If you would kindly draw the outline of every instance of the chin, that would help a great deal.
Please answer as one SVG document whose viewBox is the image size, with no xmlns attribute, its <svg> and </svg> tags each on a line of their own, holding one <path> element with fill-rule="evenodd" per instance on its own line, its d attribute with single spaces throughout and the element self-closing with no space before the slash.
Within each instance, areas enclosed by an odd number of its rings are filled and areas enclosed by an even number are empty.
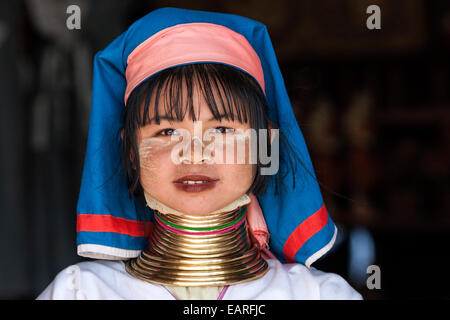
<svg viewBox="0 0 450 320">
<path fill-rule="evenodd" d="M 175 209 L 188 215 L 204 215 L 224 207 L 244 194 L 244 190 L 241 194 L 230 195 L 230 190 L 220 188 L 220 185 L 210 190 L 195 192 L 187 192 L 174 187 L 171 199 L 176 202 L 172 202 L 172 207 L 169 202 L 167 205 Z M 228 195 L 228 197 L 224 199 L 224 194 Z"/>
</svg>

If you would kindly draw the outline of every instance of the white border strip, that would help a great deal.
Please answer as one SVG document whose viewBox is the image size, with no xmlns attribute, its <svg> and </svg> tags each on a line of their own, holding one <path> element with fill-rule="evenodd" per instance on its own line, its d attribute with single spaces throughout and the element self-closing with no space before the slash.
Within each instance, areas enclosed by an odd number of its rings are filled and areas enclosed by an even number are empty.
<svg viewBox="0 0 450 320">
<path fill-rule="evenodd" d="M 311 264 L 313 263 L 330 250 L 334 244 L 337 236 L 337 229 L 336 225 L 334 226 L 335 230 L 333 236 L 329 243 L 319 250 L 312 255 L 307 259 L 305 263 L 306 267 L 310 268 Z"/>
<path fill-rule="evenodd" d="M 138 257 L 141 251 L 142 250 L 129 250 L 111 247 L 102 245 L 92 244 L 81 244 L 77 246 L 77 251 L 78 255 L 89 258 L 97 259 L 114 260 L 124 260 L 132 258 Z"/>
</svg>

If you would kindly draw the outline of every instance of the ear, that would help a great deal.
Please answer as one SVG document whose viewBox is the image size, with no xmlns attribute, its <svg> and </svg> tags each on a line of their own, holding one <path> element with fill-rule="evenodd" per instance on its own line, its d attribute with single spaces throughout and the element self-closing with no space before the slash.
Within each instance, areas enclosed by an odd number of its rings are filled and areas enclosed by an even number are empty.
<svg viewBox="0 0 450 320">
<path fill-rule="evenodd" d="M 130 160 L 132 164 L 132 168 L 135 170 L 136 170 L 136 166 L 134 160 L 134 154 L 133 150 L 130 150 Z M 124 129 L 121 130 L 121 136 L 122 142 L 123 144 L 124 136 Z"/>
<path fill-rule="evenodd" d="M 271 142 L 271 144 L 273 143 L 274 135 L 272 135 L 272 131 L 270 131 L 274 128 L 271 122 L 269 120 L 268 125 L 268 130 Z"/>
</svg>

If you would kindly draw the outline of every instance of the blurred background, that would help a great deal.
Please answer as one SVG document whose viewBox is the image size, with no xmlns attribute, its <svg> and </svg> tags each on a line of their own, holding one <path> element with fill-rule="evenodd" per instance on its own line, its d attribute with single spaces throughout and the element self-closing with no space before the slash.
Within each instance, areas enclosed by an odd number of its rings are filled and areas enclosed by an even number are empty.
<svg viewBox="0 0 450 320">
<path fill-rule="evenodd" d="M 76 207 L 88 130 L 92 66 L 93 57 L 133 22 L 153 9 L 168 6 L 232 13 L 259 20 L 268 26 L 297 119 L 304 133 L 329 212 L 338 226 L 339 235 L 332 251 L 313 265 L 319 269 L 340 274 L 367 299 L 430 298 L 449 298 L 450 277 L 446 273 L 450 228 L 450 149 L 450 2 L 446 0 L 425 1 L 415 0 L 303 0 L 152 1 L 136 0 L 0 0 L 0 299 L 34 299 L 64 267 L 83 260 L 76 253 Z M 381 8 L 381 29 L 368 30 L 366 8 L 373 3 Z M 66 25 L 68 6 L 74 4 L 81 9 L 81 29 L 69 30 Z M 370 290 L 366 284 L 369 265 L 379 265 L 381 288 Z"/>
</svg>

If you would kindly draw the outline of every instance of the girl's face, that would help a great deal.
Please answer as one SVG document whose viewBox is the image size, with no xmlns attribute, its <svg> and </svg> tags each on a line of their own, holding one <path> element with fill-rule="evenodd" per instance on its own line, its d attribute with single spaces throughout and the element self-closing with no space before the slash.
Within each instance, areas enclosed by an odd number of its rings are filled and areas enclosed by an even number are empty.
<svg viewBox="0 0 450 320">
<path fill-rule="evenodd" d="M 170 120 L 160 116 L 160 125 L 153 120 L 154 114 L 150 111 L 151 124 L 141 127 L 137 133 L 137 141 L 139 149 L 140 165 L 140 181 L 144 190 L 154 198 L 171 208 L 190 215 L 204 215 L 221 208 L 242 196 L 250 188 L 256 173 L 256 165 L 250 162 L 250 137 L 240 134 L 251 128 L 250 124 L 233 121 L 222 118 L 222 121 L 215 120 L 208 106 L 196 88 L 193 93 L 193 101 L 196 114 L 196 123 L 187 114 L 182 121 Z M 163 107 L 159 106 L 159 115 L 163 114 Z M 155 102 L 153 97 L 150 105 Z M 160 101 L 165 99 L 161 97 Z"/>
</svg>

